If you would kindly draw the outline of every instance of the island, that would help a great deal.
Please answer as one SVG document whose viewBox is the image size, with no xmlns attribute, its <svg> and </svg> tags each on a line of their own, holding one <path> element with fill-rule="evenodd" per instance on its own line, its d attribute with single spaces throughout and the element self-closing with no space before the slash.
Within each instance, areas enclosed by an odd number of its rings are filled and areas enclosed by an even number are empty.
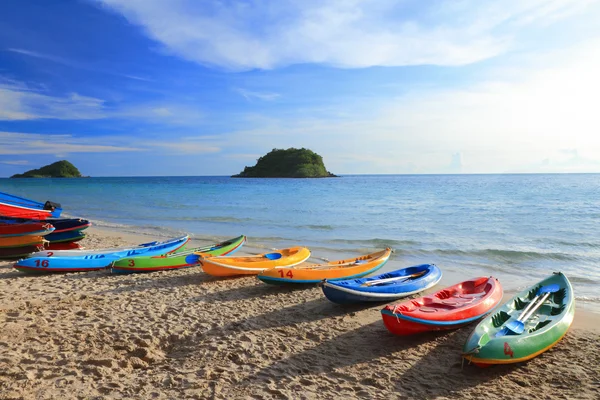
<svg viewBox="0 0 600 400">
<path fill-rule="evenodd" d="M 311 150 L 303 148 L 300 149 L 292 148 L 286 149 L 274 149 L 265 155 L 259 158 L 255 166 L 251 167 L 246 166 L 241 173 L 231 176 L 234 178 L 314 178 L 337 177 L 326 169 L 321 156 Z"/>
<path fill-rule="evenodd" d="M 12 178 L 79 178 L 83 177 L 77 168 L 71 162 L 64 160 L 62 160 L 45 166 L 38 169 L 33 169 L 21 174 L 16 174 L 10 177 Z"/>
</svg>

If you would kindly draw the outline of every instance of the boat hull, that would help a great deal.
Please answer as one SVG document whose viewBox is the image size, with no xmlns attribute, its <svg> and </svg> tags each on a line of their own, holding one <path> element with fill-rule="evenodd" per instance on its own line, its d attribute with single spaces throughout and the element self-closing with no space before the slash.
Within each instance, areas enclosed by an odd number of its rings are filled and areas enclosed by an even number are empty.
<svg viewBox="0 0 600 400">
<path fill-rule="evenodd" d="M 503 291 L 501 285 L 495 278 L 479 277 L 441 290 L 431 295 L 406 301 L 395 305 L 388 305 L 381 311 L 384 324 L 391 333 L 403 336 L 417 334 L 422 332 L 455 329 L 473 322 L 481 318 L 495 308 L 502 299 Z"/>
<path fill-rule="evenodd" d="M 310 257 L 310 250 L 303 247 L 295 247 L 286 249 L 276 250 L 274 252 L 262 254 L 254 256 L 240 257 L 201 257 L 200 264 L 204 272 L 210 275 L 221 277 L 243 275 L 257 275 L 261 272 L 268 269 L 282 267 L 288 267 L 300 264 Z"/>
<path fill-rule="evenodd" d="M 10 248 L 27 246 L 31 246 L 42 245 L 44 242 L 44 237 L 37 235 L 27 235 L 23 236 L 18 236 L 14 237 L 0 238 L 0 248 Z"/>
<path fill-rule="evenodd" d="M 257 278 L 266 283 L 273 284 L 308 284 L 321 283 L 324 279 L 335 280 L 358 278 L 367 275 L 381 268 L 388 260 L 391 254 L 391 248 L 378 252 L 349 259 L 334 261 L 323 264 L 314 264 L 303 266 L 281 267 L 265 270 L 260 273 Z"/>
<path fill-rule="evenodd" d="M 51 233 L 45 236 L 45 239 L 51 243 L 74 242 L 82 240 L 86 237 L 86 233 L 79 230 L 67 230 L 69 231 L 64 231 L 56 233 L 56 232 Z"/>
<path fill-rule="evenodd" d="M 2 238 L 13 237 L 31 235 L 35 235 L 42 236 L 46 235 L 55 231 L 55 227 L 49 223 L 41 222 L 21 223 L 9 224 L 11 223 L 2 224 L 0 220 L 0 241 Z"/>
<path fill-rule="evenodd" d="M 114 262 L 111 267 L 113 273 L 142 273 L 193 267 L 199 265 L 200 253 L 214 256 L 218 256 L 232 254 L 241 248 L 246 241 L 246 236 L 242 236 L 223 242 L 211 245 L 174 253 L 168 255 L 152 256 L 141 256 L 128 258 L 124 258 Z"/>
<path fill-rule="evenodd" d="M 485 366 L 523 362 L 535 357 L 556 345 L 566 333 L 574 320 L 575 304 L 572 286 L 564 274 L 556 273 L 537 284 L 519 293 L 492 314 L 478 324 L 467 340 L 463 348 L 463 358 L 479 366 Z M 506 324 L 519 316 L 527 305 L 536 295 L 537 288 L 557 283 L 559 290 L 551 294 L 541 307 L 524 323 L 525 327 L 523 333 L 517 334 L 505 329 Z"/>
<path fill-rule="evenodd" d="M 367 278 L 336 281 L 327 280 L 323 283 L 322 288 L 323 292 L 327 299 L 335 303 L 342 304 L 350 304 L 364 302 L 384 302 L 391 301 L 421 292 L 432 287 L 438 283 L 442 276 L 441 270 L 436 266 L 432 264 L 424 264 L 402 269 Z M 419 275 L 413 278 L 412 275 Z"/>
<path fill-rule="evenodd" d="M 50 202 L 42 203 L 28 199 L 0 192 L 0 216 L 15 218 L 43 220 L 52 217 L 59 217 L 62 211 L 62 208 L 53 206 Z"/>
<path fill-rule="evenodd" d="M 10 248 L 0 248 L 0 259 L 12 259 L 26 257 L 37 251 L 43 250 L 43 245 L 34 245 L 30 246 L 26 246 Z"/>
</svg>

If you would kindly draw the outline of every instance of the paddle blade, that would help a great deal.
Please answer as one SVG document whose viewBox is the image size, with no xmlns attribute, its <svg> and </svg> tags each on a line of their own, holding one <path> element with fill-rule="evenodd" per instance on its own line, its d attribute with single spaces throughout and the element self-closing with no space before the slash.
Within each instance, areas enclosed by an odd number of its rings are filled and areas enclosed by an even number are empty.
<svg viewBox="0 0 600 400">
<path fill-rule="evenodd" d="M 511 320 L 513 321 L 509 321 L 506 325 L 506 328 L 510 331 L 516 334 L 520 334 L 524 332 L 525 326 L 523 322 L 516 320 Z"/>
<path fill-rule="evenodd" d="M 281 253 L 268 253 L 264 255 L 264 257 L 270 260 L 276 260 L 282 258 L 282 257 Z"/>
<path fill-rule="evenodd" d="M 551 293 L 557 292 L 560 288 L 558 284 L 550 284 L 552 285 L 547 285 L 542 287 L 538 290 L 538 294 Z"/>
<path fill-rule="evenodd" d="M 186 264 L 194 264 L 198 263 L 201 257 L 201 253 L 193 253 L 185 257 L 185 260 Z"/>
</svg>

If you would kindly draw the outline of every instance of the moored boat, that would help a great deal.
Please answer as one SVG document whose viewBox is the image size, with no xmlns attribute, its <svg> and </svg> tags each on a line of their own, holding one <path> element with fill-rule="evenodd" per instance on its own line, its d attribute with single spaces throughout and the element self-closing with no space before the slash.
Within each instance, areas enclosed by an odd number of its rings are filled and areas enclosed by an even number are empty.
<svg viewBox="0 0 600 400">
<path fill-rule="evenodd" d="M 558 272 L 519 293 L 501 307 L 478 324 L 467 340 L 463 348 L 463 357 L 476 365 L 484 367 L 496 364 L 505 364 L 526 361 L 546 351 L 558 343 L 567 332 L 574 318 L 575 306 L 573 288 L 565 275 Z"/>
<path fill-rule="evenodd" d="M 468 280 L 441 290 L 431 295 L 405 301 L 395 305 L 389 305 L 381 310 L 383 321 L 387 329 L 391 332 L 398 335 L 409 335 L 429 331 L 455 329 L 480 319 L 496 307 L 502 299 L 503 293 L 502 287 L 499 281 L 492 277 L 481 277 Z"/>
<path fill-rule="evenodd" d="M 199 260 L 202 255 L 220 256 L 234 253 L 241 248 L 246 241 L 246 237 L 242 234 L 241 236 L 222 242 L 207 246 L 200 247 L 158 256 L 140 256 L 123 258 L 114 262 L 111 266 L 113 273 L 135 273 L 186 268 L 196 266 L 200 264 Z"/>
<path fill-rule="evenodd" d="M 44 220 L 51 217 L 59 217 L 62 211 L 60 204 L 47 201 L 46 203 L 42 203 L 28 199 L 16 196 L 6 193 L 0 192 L 0 216 L 15 218 L 24 218 L 29 219 Z"/>
<path fill-rule="evenodd" d="M 277 250 L 267 253 L 257 255 L 241 257 L 232 256 L 220 257 L 201 257 L 200 261 L 203 271 L 210 275 L 219 276 L 256 275 L 265 270 L 280 267 L 288 267 L 300 264 L 310 257 L 310 250 L 303 247 L 294 247 L 290 248 Z"/>
<path fill-rule="evenodd" d="M 374 253 L 337 261 L 333 261 L 321 264 L 299 265 L 295 266 L 274 268 L 263 271 L 256 277 L 266 283 L 276 284 L 299 283 L 304 284 L 321 282 L 325 279 L 334 281 L 337 280 L 357 278 L 367 275 L 381 268 L 388 260 L 391 254 L 391 249 L 388 248 Z"/>
<path fill-rule="evenodd" d="M 136 255 L 157 255 L 169 253 L 183 247 L 190 238 L 186 236 L 163 242 L 154 242 L 141 245 L 135 248 L 125 249 L 108 249 L 92 251 L 78 250 L 47 250 L 35 253 L 28 258 L 19 260 L 14 266 L 14 268 L 23 272 L 39 273 L 62 272 L 75 272 L 90 271 L 108 268 L 112 262 L 121 258 Z"/>
<path fill-rule="evenodd" d="M 326 297 L 331 301 L 340 304 L 345 304 L 363 302 L 382 302 L 394 300 L 412 295 L 430 288 L 437 284 L 443 275 L 441 271 L 435 264 L 423 264 L 389 272 L 371 277 L 359 279 L 351 279 L 336 281 L 329 279 L 323 282 L 322 289 Z"/>
</svg>

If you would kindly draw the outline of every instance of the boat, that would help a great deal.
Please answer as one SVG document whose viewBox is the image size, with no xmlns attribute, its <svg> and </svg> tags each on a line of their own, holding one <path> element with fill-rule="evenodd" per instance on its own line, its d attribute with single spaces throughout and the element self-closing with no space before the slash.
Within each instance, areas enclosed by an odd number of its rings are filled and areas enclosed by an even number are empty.
<svg viewBox="0 0 600 400">
<path fill-rule="evenodd" d="M 33 253 L 45 249 L 43 244 L 38 245 L 33 245 L 17 247 L 0 248 L 0 259 L 13 259 L 26 257 Z"/>
<path fill-rule="evenodd" d="M 280 267 L 288 267 L 300 264 L 310 257 L 310 250 L 303 247 L 292 247 L 258 255 L 238 257 L 234 256 L 218 257 L 201 257 L 199 261 L 204 272 L 210 275 L 219 276 L 256 275 L 265 270 Z"/>
<path fill-rule="evenodd" d="M 126 273 L 149 272 L 164 270 L 178 269 L 191 267 L 199 265 L 199 260 L 202 254 L 217 256 L 232 254 L 241 248 L 246 241 L 246 236 L 244 235 L 219 243 L 208 246 L 200 247 L 183 251 L 179 251 L 169 254 L 154 256 L 140 256 L 123 258 L 114 262 L 111 266 L 113 273 Z"/>
<path fill-rule="evenodd" d="M 47 242 L 49 243 L 45 243 L 43 249 L 40 249 L 40 251 L 45 249 L 48 250 L 66 250 L 83 249 L 83 248 L 80 243 L 76 242 L 67 242 L 51 243 Z"/>
<path fill-rule="evenodd" d="M 503 293 L 502 287 L 499 281 L 492 277 L 478 277 L 443 289 L 431 295 L 405 301 L 395 305 L 389 305 L 381 310 L 383 321 L 387 329 L 392 333 L 399 335 L 409 335 L 429 331 L 433 331 L 455 329 L 473 322 L 481 318 L 495 308 L 502 299 Z"/>
<path fill-rule="evenodd" d="M 366 278 L 341 280 L 337 281 L 328 279 L 323 282 L 322 287 L 323 292 L 330 301 L 340 304 L 347 304 L 363 302 L 385 302 L 394 300 L 412 295 L 430 288 L 436 285 L 442 277 L 442 272 L 435 264 L 423 264 L 389 272 L 375 276 Z"/>
<path fill-rule="evenodd" d="M 25 235 L 23 236 L 19 236 L 0 238 L 0 248 L 10 248 L 28 246 L 36 245 L 40 245 L 44 243 L 44 237 L 37 235 Z"/>
<path fill-rule="evenodd" d="M 43 236 L 55 231 L 55 227 L 49 223 L 45 222 L 36 222 L 22 223 L 8 224 L 10 223 L 2 224 L 0 220 L 0 239 L 8 237 L 13 237 L 31 235 L 36 235 Z"/>
<path fill-rule="evenodd" d="M 330 280 L 338 280 L 356 278 L 367 275 L 381 268 L 388 260 L 391 254 L 391 249 L 387 249 L 370 254 L 337 261 L 333 261 L 321 264 L 300 265 L 288 267 L 284 267 L 269 269 L 262 272 L 256 277 L 265 283 L 276 284 L 298 283 L 302 284 L 317 283 L 321 282 L 325 279 Z"/>
<path fill-rule="evenodd" d="M 46 250 L 34 253 L 28 258 L 19 260 L 14 266 L 15 269 L 25 272 L 39 273 L 58 272 L 77 272 L 97 270 L 109 267 L 112 262 L 124 257 L 130 257 L 134 255 L 159 255 L 173 252 L 183 247 L 189 240 L 189 235 L 163 242 L 153 242 L 140 245 L 138 247 L 126 249 L 108 249 L 87 251 L 85 250 Z"/>
<path fill-rule="evenodd" d="M 468 338 L 463 348 L 463 357 L 478 366 L 485 367 L 497 364 L 507 364 L 525 361 L 537 356 L 557 344 L 567 332 L 574 318 L 575 306 L 573 289 L 568 279 L 564 274 L 558 272 L 519 293 L 492 314 L 481 321 L 475 328 Z"/>
<path fill-rule="evenodd" d="M 43 220 L 52 217 L 58 218 L 62 211 L 61 205 L 50 201 L 43 203 L 16 196 L 6 193 L 0 192 L 0 215 L 5 217 L 14 218 L 21 218 Z"/>
<path fill-rule="evenodd" d="M 88 228 L 92 225 L 90 221 L 80 218 L 60 218 L 58 219 L 47 219 L 46 222 L 51 223 L 55 228 L 54 234 L 70 231 L 76 230 L 81 231 Z"/>
<path fill-rule="evenodd" d="M 56 256 L 67 257 L 72 256 L 76 257 L 89 255 L 93 256 L 101 254 L 112 253 L 120 253 L 120 258 L 127 257 L 134 255 L 144 255 L 143 250 L 148 247 L 159 246 L 172 247 L 173 243 L 176 245 L 175 249 L 172 249 L 163 253 L 164 254 L 171 252 L 183 250 L 189 239 L 188 234 L 180 237 L 168 240 L 163 242 L 155 241 L 141 244 L 131 247 L 93 249 L 87 250 L 46 250 L 35 253 L 31 256 L 38 257 L 47 257 Z"/>
<path fill-rule="evenodd" d="M 79 230 L 69 230 L 56 233 L 58 232 L 53 232 L 45 236 L 45 239 L 51 243 L 72 242 L 80 241 L 86 237 L 86 233 Z"/>
</svg>

